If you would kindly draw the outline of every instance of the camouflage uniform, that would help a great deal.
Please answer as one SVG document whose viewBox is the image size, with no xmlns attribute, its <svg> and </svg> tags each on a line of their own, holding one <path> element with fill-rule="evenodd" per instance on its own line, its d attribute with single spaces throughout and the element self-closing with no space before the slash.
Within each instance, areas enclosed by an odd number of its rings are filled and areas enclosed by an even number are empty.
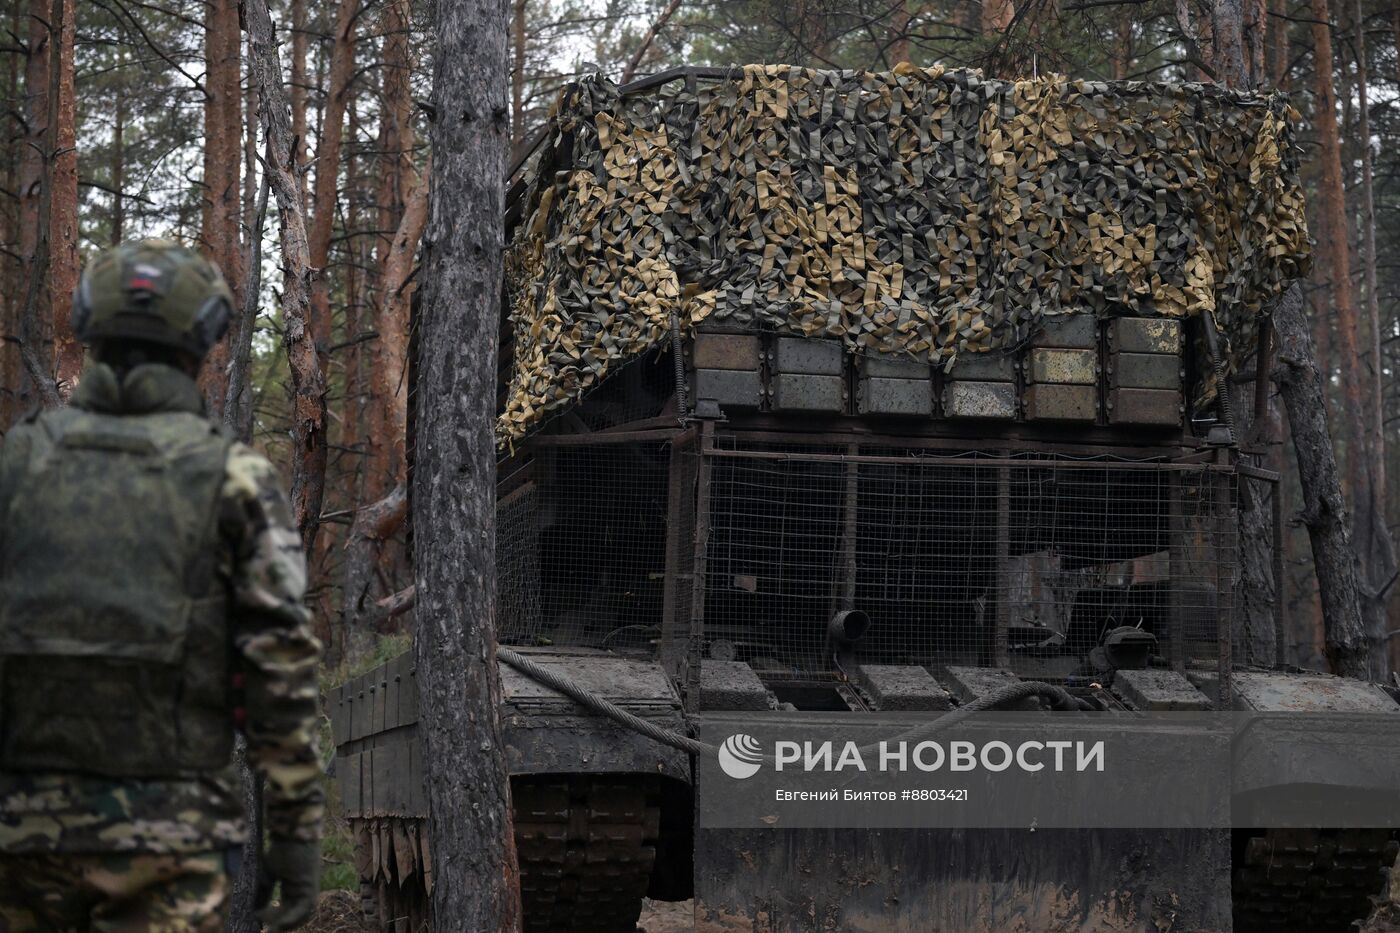
<svg viewBox="0 0 1400 933">
<path fill-rule="evenodd" d="M 226 891 L 225 854 L 247 840 L 240 779 L 235 765 L 178 780 L 115 779 L 74 773 L 0 772 L 0 933 L 34 929 L 219 930 Z M 299 540 L 273 468 L 265 458 L 241 443 L 230 446 L 218 499 L 219 573 L 229 592 L 228 633 L 233 652 L 232 684 L 243 696 L 232 715 L 246 735 L 249 761 L 265 777 L 266 831 L 275 839 L 314 841 L 318 838 L 323 805 L 316 740 L 318 691 L 315 671 L 321 652 L 302 601 L 307 578 Z M 93 363 L 71 400 L 74 408 L 119 414 L 125 410 L 204 412 L 195 381 L 170 366 L 150 365 L 133 368 L 120 385 L 111 368 Z M 5 491 L 27 460 L 28 428 L 21 425 L 0 442 L 0 516 L 6 513 Z M 6 528 L 0 517 L 0 547 Z"/>
</svg>

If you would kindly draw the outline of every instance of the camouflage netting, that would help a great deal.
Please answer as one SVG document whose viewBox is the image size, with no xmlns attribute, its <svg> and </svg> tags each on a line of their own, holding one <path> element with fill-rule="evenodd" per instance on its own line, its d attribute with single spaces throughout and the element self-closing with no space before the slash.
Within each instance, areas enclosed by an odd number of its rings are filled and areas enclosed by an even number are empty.
<svg viewBox="0 0 1400 933">
<path fill-rule="evenodd" d="M 911 352 L 941 364 L 958 354 L 1006 348 L 1028 339 L 1046 316 L 1075 311 L 1183 316 L 1213 310 L 1237 357 L 1253 344 L 1255 320 L 1290 281 L 1306 272 L 1309 248 L 1288 104 L 1280 97 L 1227 92 L 1211 86 L 1071 81 L 1059 76 L 1013 82 L 986 80 L 978 72 L 901 67 L 892 73 L 835 72 L 751 65 L 732 78 L 688 89 L 675 84 L 623 98 L 614 84 L 597 77 L 569 87 L 554 106 L 548 142 L 532 167 L 524 214 L 509 247 L 506 276 L 516 355 L 497 437 L 507 444 L 668 335 L 673 312 L 687 329 L 704 320 L 727 320 L 767 330 L 843 339 L 854 351 Z"/>
</svg>

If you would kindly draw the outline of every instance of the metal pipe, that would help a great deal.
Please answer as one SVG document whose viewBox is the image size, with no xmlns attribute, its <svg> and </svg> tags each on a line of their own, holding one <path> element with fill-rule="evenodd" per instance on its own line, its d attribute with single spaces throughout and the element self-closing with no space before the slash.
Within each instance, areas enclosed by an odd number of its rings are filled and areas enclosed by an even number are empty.
<svg viewBox="0 0 1400 933">
<path fill-rule="evenodd" d="M 848 609 L 835 612 L 828 624 L 828 639 L 835 646 L 849 646 L 857 642 L 867 634 L 871 624 L 870 616 L 865 612 L 857 609 Z"/>
</svg>

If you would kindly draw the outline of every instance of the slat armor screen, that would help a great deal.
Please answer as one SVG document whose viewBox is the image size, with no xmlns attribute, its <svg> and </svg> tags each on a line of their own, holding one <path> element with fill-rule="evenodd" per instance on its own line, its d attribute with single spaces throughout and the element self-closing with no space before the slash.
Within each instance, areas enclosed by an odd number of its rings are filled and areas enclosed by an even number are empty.
<svg viewBox="0 0 1400 933">
<path fill-rule="evenodd" d="M 1219 648 L 1217 634 L 1233 590 L 1236 530 L 1231 514 L 1233 481 L 1229 474 L 1157 464 L 968 454 L 949 456 L 863 448 L 855 457 L 824 451 L 719 449 L 713 456 L 704 615 L 709 654 L 746 661 L 770 678 L 810 678 L 838 673 L 844 660 L 909 664 L 1009 666 L 1024 675 L 1065 681 L 1096 674 L 1090 654 L 1114 628 L 1131 627 L 1154 634 L 1163 664 L 1214 666 Z M 827 635 L 828 620 L 840 609 L 861 609 L 872 620 L 867 637 L 838 651 Z"/>
</svg>

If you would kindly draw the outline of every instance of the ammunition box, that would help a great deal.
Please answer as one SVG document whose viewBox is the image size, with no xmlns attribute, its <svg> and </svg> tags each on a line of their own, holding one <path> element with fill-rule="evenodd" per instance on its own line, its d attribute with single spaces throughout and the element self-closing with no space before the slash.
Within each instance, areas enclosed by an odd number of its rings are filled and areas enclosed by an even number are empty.
<svg viewBox="0 0 1400 933">
<path fill-rule="evenodd" d="M 815 375 L 778 372 L 773 375 L 771 390 L 774 409 L 784 411 L 845 412 L 845 379 L 838 375 Z"/>
<path fill-rule="evenodd" d="M 1015 370 L 1015 362 L 1012 356 L 1000 353 L 965 353 L 958 356 L 947 374 L 951 379 L 963 381 L 998 382 L 1009 382 L 1014 380 Z"/>
<path fill-rule="evenodd" d="M 763 394 L 758 370 L 733 370 L 699 369 L 694 373 L 694 395 L 696 399 L 711 399 L 721 407 L 746 408 L 758 408 Z"/>
<path fill-rule="evenodd" d="M 693 364 L 696 369 L 727 370 L 758 370 L 760 362 L 760 345 L 757 335 L 701 334 L 696 335 L 693 346 Z"/>
<path fill-rule="evenodd" d="M 1028 383 L 1040 383 L 1093 386 L 1097 383 L 1098 367 L 1097 351 L 1083 349 L 1036 348 L 1030 351 L 1028 362 Z"/>
<path fill-rule="evenodd" d="M 871 377 L 860 380 L 857 395 L 858 413 L 863 414 L 876 414 L 922 416 L 926 417 L 932 415 L 932 382 L 928 379 L 904 379 Z"/>
<path fill-rule="evenodd" d="M 1029 386 L 1025 392 L 1025 415 L 1027 420 L 1049 421 L 1093 422 L 1097 414 L 1097 387 L 1093 385 L 1071 385 L 1044 383 Z"/>
<path fill-rule="evenodd" d="M 1114 353 L 1149 353 L 1178 355 L 1181 350 L 1181 328 L 1179 320 L 1168 318 L 1115 318 L 1109 324 L 1109 346 Z"/>
<path fill-rule="evenodd" d="M 1109 385 L 1113 388 L 1138 388 L 1179 389 L 1182 381 L 1181 358 L 1175 355 L 1151 353 L 1117 353 L 1109 357 Z"/>
<path fill-rule="evenodd" d="M 778 337 L 774 346 L 774 371 L 779 373 L 838 376 L 844 371 L 844 354 L 839 341 L 784 337 Z"/>
<path fill-rule="evenodd" d="M 1174 426 L 1181 424 L 1183 407 L 1182 396 L 1180 391 L 1157 389 L 1116 388 L 1109 392 L 1108 407 L 1108 421 L 1113 424 L 1128 424 Z"/>
<path fill-rule="evenodd" d="M 929 379 L 930 367 L 926 359 L 918 359 L 912 356 L 895 354 L 877 354 L 858 356 L 859 369 L 862 377 L 871 377 L 901 379 Z"/>
<path fill-rule="evenodd" d="M 1095 349 L 1098 345 L 1098 330 L 1096 317 L 1091 313 L 1074 313 L 1043 317 L 1043 328 L 1035 334 L 1031 342 L 1032 347 L 1042 347 L 1076 349 Z"/>
<path fill-rule="evenodd" d="M 1017 415 L 1017 402 L 1014 384 L 1007 382 L 983 382 L 962 381 L 947 383 L 943 399 L 945 413 L 948 418 L 1013 420 Z"/>
</svg>

